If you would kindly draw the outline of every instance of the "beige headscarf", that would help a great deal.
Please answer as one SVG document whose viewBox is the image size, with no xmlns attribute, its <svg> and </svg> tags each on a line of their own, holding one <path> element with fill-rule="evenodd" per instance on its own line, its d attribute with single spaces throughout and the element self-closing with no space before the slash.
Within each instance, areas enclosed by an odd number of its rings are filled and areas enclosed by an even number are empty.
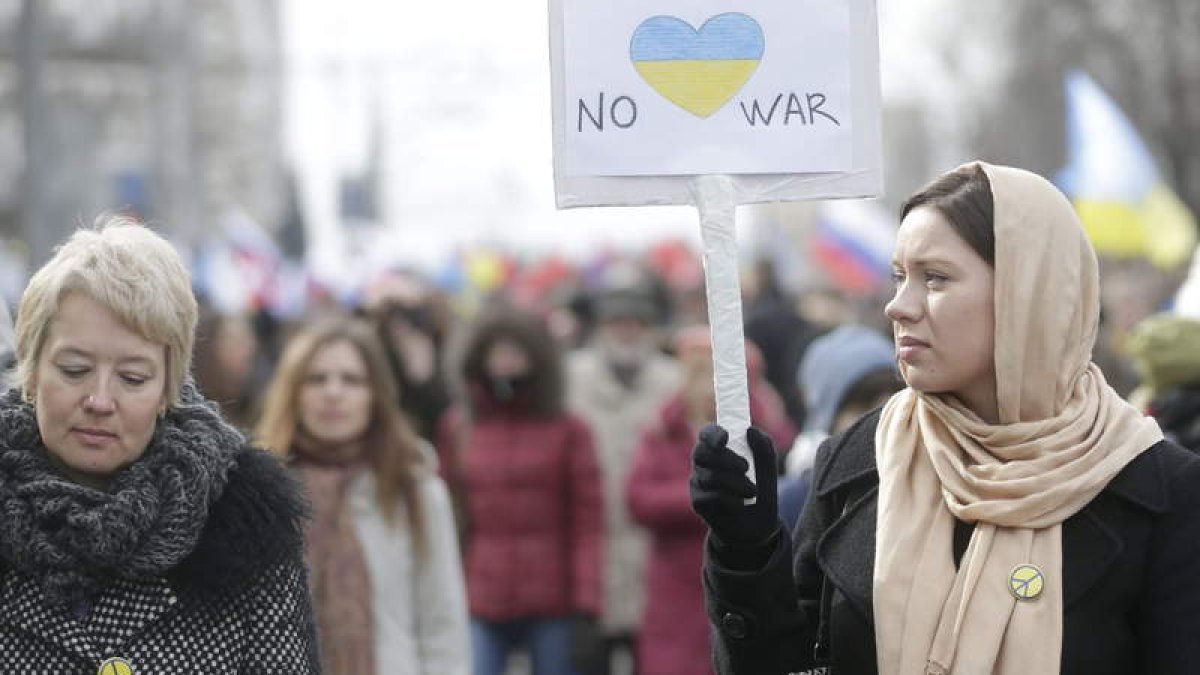
<svg viewBox="0 0 1200 675">
<path fill-rule="evenodd" d="M 995 263 L 995 359 L 999 424 L 987 424 L 954 397 L 903 390 L 887 403 L 875 435 L 880 481 L 874 585 L 874 615 L 880 675 L 1050 675 L 1060 672 L 1063 608 L 1061 523 L 1086 506 L 1130 460 L 1163 437 L 1156 424 L 1123 401 L 1108 385 L 1090 357 L 1098 326 L 1098 277 L 1096 257 L 1068 200 L 1046 180 L 1023 170 L 980 164 L 988 176 L 994 201 Z M 1018 601 L 1010 589 L 1011 571 L 1023 564 L 1033 564 L 1044 573 L 1044 589 L 1036 599 Z M 954 518 L 977 524 L 957 571 L 952 556 Z"/>
</svg>

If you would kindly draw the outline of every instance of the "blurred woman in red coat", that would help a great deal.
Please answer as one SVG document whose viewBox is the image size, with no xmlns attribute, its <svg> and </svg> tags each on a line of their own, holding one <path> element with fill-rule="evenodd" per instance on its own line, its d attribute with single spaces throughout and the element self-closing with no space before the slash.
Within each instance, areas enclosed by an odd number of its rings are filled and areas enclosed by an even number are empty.
<svg viewBox="0 0 1200 675">
<path fill-rule="evenodd" d="M 550 334 L 536 317 L 502 305 L 481 316 L 466 344 L 460 370 L 466 406 L 448 410 L 439 424 L 438 444 L 448 481 L 459 500 L 476 675 L 501 675 L 512 650 L 528 650 L 535 674 L 574 675 L 595 659 L 598 642 L 596 619 L 600 612 L 603 510 L 600 474 L 590 431 L 583 420 L 565 411 L 561 357 Z"/>
<path fill-rule="evenodd" d="M 646 572 L 646 607 L 637 649 L 639 675 L 701 675 L 712 672 L 709 621 L 704 609 L 701 573 L 706 525 L 692 510 L 689 494 L 690 458 L 695 436 L 703 426 L 716 419 L 711 343 L 708 325 L 682 329 L 676 340 L 676 351 L 685 373 L 681 390 L 662 407 L 658 420 L 644 431 L 627 483 L 626 496 L 631 517 L 651 533 L 651 550 Z M 776 439 L 793 437 L 794 431 L 780 399 L 764 378 L 761 352 L 751 343 L 747 343 L 751 418 L 755 424 Z"/>
</svg>

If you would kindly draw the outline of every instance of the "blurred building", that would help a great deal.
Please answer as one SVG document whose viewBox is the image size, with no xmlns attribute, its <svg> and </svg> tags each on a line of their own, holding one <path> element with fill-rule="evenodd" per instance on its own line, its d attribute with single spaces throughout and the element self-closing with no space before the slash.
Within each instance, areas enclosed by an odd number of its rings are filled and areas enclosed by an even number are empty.
<svg viewBox="0 0 1200 675">
<path fill-rule="evenodd" d="M 0 294 L 13 267 L 8 242 L 20 239 L 38 261 L 72 224 L 101 210 L 128 206 L 189 240 L 234 206 L 276 236 L 284 219 L 283 247 L 319 276 L 343 278 L 402 262 L 436 269 L 450 252 L 483 246 L 523 253 L 548 250 L 580 258 L 603 249 L 645 247 L 662 238 L 699 242 L 693 209 L 678 207 L 554 210 L 545 6 L 540 3 L 382 3 L 371 0 L 0 0 Z M 1054 176 L 1066 160 L 1064 73 L 1077 68 L 1090 74 L 1131 118 L 1153 153 L 1165 178 L 1194 212 L 1200 209 L 1200 41 L 1194 39 L 1200 16 L 1197 0 L 979 0 L 907 0 L 879 4 L 885 152 L 885 207 L 892 213 L 903 198 L 938 173 L 976 156 Z M 744 235 L 781 255 L 803 246 L 820 210 L 789 205 L 746 208 Z M 814 267 L 796 264 L 793 287 L 822 282 Z"/>
<path fill-rule="evenodd" d="M 187 244 L 220 214 L 236 206 L 271 228 L 279 222 L 284 211 L 278 0 L 0 0 L 0 238 L 22 242 L 35 266 L 47 257 L 50 247 L 78 222 L 88 222 L 102 210 L 130 210 L 161 226 L 175 239 Z"/>
</svg>

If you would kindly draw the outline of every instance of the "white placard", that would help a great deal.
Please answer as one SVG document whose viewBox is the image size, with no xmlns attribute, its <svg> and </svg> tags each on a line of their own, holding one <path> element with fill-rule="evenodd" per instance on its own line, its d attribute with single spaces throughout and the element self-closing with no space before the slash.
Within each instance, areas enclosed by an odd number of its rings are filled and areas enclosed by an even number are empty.
<svg viewBox="0 0 1200 675">
<path fill-rule="evenodd" d="M 562 116 L 567 123 L 564 152 L 566 175 L 614 176 L 837 172 L 850 168 L 852 132 L 848 5 L 845 0 L 751 0 L 738 3 L 734 12 L 728 0 L 663 0 L 652 4 L 640 0 L 570 2 L 564 5 L 564 44 L 582 47 L 566 54 Z"/>
<path fill-rule="evenodd" d="M 559 208 L 601 205 L 692 204 L 690 181 L 697 174 L 730 175 L 737 203 L 816 198 L 874 196 L 881 191 L 881 136 L 877 22 L 875 0 L 665 0 L 550 0 L 556 195 Z"/>
<path fill-rule="evenodd" d="M 694 204 L 701 215 L 709 321 L 712 333 L 717 422 L 730 433 L 729 448 L 754 465 L 744 434 L 750 422 L 734 221 L 737 204 L 776 200 L 877 195 L 881 187 L 880 103 L 877 24 L 873 0 L 550 0 L 551 48 L 556 198 L 559 207 L 607 205 Z"/>
</svg>

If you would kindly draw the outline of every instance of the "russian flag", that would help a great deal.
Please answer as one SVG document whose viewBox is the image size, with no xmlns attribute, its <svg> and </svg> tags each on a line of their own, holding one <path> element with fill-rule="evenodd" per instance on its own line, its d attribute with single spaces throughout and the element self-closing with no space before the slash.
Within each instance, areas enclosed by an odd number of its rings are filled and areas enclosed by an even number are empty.
<svg viewBox="0 0 1200 675">
<path fill-rule="evenodd" d="M 1154 158 L 1132 124 L 1119 108 L 1086 73 L 1071 70 L 1066 77 L 1068 140 L 1068 164 L 1057 176 L 1057 183 L 1072 200 L 1087 232 L 1098 252 L 1118 257 L 1146 257 L 1161 269 L 1175 269 L 1188 260 L 1196 243 L 1196 224 L 1191 212 L 1165 182 L 1157 169 Z"/>
<path fill-rule="evenodd" d="M 810 252 L 815 262 L 836 286 L 849 294 L 861 297 L 876 294 L 887 288 L 891 275 L 891 259 L 895 241 L 896 223 L 886 210 L 875 201 L 827 201 L 820 210 L 810 242 Z"/>
<path fill-rule="evenodd" d="M 238 313 L 269 307 L 279 290 L 276 286 L 283 259 L 282 252 L 260 225 L 243 212 L 235 210 L 228 213 L 212 236 L 202 245 L 194 262 L 195 272 L 194 284 L 221 312 Z"/>
</svg>

